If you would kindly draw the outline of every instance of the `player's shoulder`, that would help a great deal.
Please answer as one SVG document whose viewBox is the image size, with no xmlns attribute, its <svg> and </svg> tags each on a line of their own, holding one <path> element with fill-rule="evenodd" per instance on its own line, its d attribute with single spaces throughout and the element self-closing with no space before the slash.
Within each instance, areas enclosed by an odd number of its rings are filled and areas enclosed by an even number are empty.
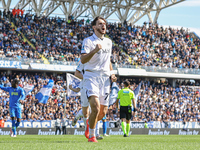
<svg viewBox="0 0 200 150">
<path fill-rule="evenodd" d="M 120 88 L 119 93 L 123 91 L 123 89 L 121 89 Z"/>
<path fill-rule="evenodd" d="M 130 89 L 130 92 L 133 94 L 135 94 L 133 90 Z"/>
<path fill-rule="evenodd" d="M 107 37 L 103 37 L 106 38 L 104 39 L 110 42 L 111 42 L 113 41 L 109 38 Z"/>
<path fill-rule="evenodd" d="M 23 90 L 23 88 L 19 86 L 18 87 L 19 90 Z"/>
<path fill-rule="evenodd" d="M 93 36 L 88 36 L 90 37 L 86 37 L 83 41 L 84 42 L 89 42 L 94 40 Z"/>
</svg>

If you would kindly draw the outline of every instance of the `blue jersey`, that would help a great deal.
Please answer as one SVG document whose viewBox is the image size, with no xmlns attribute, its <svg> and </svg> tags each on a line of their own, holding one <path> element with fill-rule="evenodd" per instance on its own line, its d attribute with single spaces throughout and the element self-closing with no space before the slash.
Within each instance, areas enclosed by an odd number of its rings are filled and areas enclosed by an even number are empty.
<svg viewBox="0 0 200 150">
<path fill-rule="evenodd" d="M 19 87 L 15 88 L 11 87 L 4 87 L 0 85 L 0 89 L 5 90 L 3 91 L 9 92 L 10 97 L 9 106 L 10 107 L 21 107 L 21 105 L 19 101 L 22 100 L 26 99 L 25 98 L 25 94 L 23 88 Z"/>
</svg>

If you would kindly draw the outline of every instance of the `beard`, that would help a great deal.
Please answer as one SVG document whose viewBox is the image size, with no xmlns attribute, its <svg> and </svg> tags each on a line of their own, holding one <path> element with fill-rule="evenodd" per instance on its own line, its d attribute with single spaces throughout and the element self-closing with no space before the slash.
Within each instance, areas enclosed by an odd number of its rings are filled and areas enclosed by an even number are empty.
<svg viewBox="0 0 200 150">
<path fill-rule="evenodd" d="M 104 30 L 103 33 L 100 28 L 95 29 L 101 34 L 105 34 Z"/>
</svg>

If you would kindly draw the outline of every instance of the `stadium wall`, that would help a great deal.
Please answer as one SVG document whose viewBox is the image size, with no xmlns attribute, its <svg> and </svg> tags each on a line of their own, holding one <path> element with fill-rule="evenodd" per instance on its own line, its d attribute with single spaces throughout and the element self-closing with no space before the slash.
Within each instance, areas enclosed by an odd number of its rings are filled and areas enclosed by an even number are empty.
<svg viewBox="0 0 200 150">
<path fill-rule="evenodd" d="M 200 129 L 185 129 L 187 130 L 181 129 L 171 129 L 167 128 L 159 129 L 148 129 L 145 128 L 141 129 L 130 129 L 130 134 L 133 135 L 138 135 L 136 134 L 143 135 L 200 135 Z M 17 135 L 57 135 L 55 128 L 50 128 L 46 129 L 42 128 L 36 128 L 32 129 L 28 128 L 18 128 L 17 131 Z M 83 128 L 68 128 L 66 133 L 69 135 L 84 135 L 85 131 L 85 129 Z M 107 130 L 107 134 L 110 135 L 119 135 L 123 136 L 123 132 L 121 128 L 110 128 Z M 0 128 L 0 135 L 9 135 L 10 133 L 10 128 Z M 102 130 L 102 129 L 100 129 L 100 133 L 104 132 Z M 62 136 L 62 131 L 61 134 Z"/>
<path fill-rule="evenodd" d="M 148 122 L 148 127 L 151 128 L 187 128 L 196 128 L 200 129 L 200 126 L 198 122 L 166 122 L 154 121 L 150 121 L 152 122 Z M 51 120 L 47 121 L 21 121 L 20 126 L 18 127 L 23 128 L 54 128 L 55 126 L 55 120 Z M 133 128 L 144 128 L 144 122 L 137 122 L 131 121 L 130 125 L 132 129 Z M 110 128 L 116 128 L 120 126 L 120 122 L 112 121 L 107 121 L 107 127 Z M 76 128 L 80 128 L 84 127 L 84 122 L 79 120 L 75 127 Z M 6 121 L 4 125 L 5 128 L 11 128 L 12 126 L 12 122 L 10 121 Z M 66 123 L 67 122 L 66 128 L 75 128 L 73 127 L 72 126 L 72 121 L 68 121 L 67 119 Z M 101 120 L 99 126 L 102 127 L 103 123 Z"/>
<path fill-rule="evenodd" d="M 199 80 L 200 78 L 199 70 L 189 70 L 185 69 L 180 70 L 172 69 L 156 68 L 148 70 L 137 67 L 140 69 L 133 68 L 113 67 L 114 69 L 113 73 L 120 76 L 132 76 L 139 77 L 137 76 L 144 77 L 148 77 L 163 78 L 182 79 L 194 79 Z M 26 65 L 18 61 L 0 60 L 0 69 L 12 70 L 33 71 L 42 71 L 65 72 L 75 72 L 77 65 L 73 64 L 71 65 L 69 61 L 68 64 L 64 65 L 54 64 L 31 63 L 26 64 Z"/>
</svg>

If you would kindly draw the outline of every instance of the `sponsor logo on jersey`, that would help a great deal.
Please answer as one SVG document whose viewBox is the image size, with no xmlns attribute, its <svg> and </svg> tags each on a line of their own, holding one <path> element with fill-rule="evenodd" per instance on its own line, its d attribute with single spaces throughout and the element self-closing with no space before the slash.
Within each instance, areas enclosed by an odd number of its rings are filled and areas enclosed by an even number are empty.
<svg viewBox="0 0 200 150">
<path fill-rule="evenodd" d="M 102 49 L 98 51 L 97 54 L 104 53 L 110 53 L 110 49 Z"/>
</svg>

